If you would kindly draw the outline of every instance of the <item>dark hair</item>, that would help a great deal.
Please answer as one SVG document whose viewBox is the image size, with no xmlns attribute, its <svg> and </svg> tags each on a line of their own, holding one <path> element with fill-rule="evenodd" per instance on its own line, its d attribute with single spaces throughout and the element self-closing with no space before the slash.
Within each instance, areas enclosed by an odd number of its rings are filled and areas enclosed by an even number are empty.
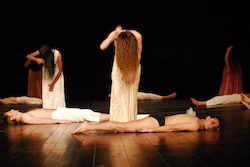
<svg viewBox="0 0 250 167">
<path fill-rule="evenodd" d="M 37 71 L 41 70 L 41 69 L 43 65 L 42 64 L 38 65 L 40 64 L 36 64 L 38 63 L 34 61 L 31 61 L 29 67 L 32 71 Z"/>
<path fill-rule="evenodd" d="M 49 76 L 47 77 L 52 78 L 54 74 L 55 69 L 54 56 L 54 55 L 51 49 L 48 45 L 44 44 L 40 46 L 39 51 L 40 55 L 45 61 L 44 65 L 45 71 L 45 73 Z"/>
<path fill-rule="evenodd" d="M 3 115 L 3 120 L 5 124 L 9 124 L 14 125 L 14 124 L 18 124 L 21 122 L 10 120 L 10 116 L 6 115 L 7 113 L 8 112 L 4 112 Z"/>
<path fill-rule="evenodd" d="M 216 129 L 213 130 L 220 130 L 221 122 L 219 118 L 212 115 L 209 116 L 212 118 L 218 119 L 219 125 Z"/>
</svg>

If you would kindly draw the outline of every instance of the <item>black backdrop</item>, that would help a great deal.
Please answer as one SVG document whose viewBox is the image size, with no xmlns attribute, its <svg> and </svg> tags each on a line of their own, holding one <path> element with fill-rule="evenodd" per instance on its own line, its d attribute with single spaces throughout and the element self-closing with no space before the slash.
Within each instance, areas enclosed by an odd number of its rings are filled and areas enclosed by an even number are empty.
<svg viewBox="0 0 250 167">
<path fill-rule="evenodd" d="M 78 2 L 52 1 L 8 1 L 2 2 L 0 9 L 1 19 L 1 51 L 0 55 L 1 59 L 0 65 L 1 81 L 0 97 L 23 95 L 27 92 L 27 70 L 23 67 L 26 55 L 36 50 L 41 44 L 45 43 L 58 48 L 63 53 L 66 97 L 68 101 L 96 100 L 105 99 L 110 90 L 110 74 L 113 57 L 113 46 L 105 51 L 100 51 L 99 45 L 109 32 L 119 24 L 126 28 L 136 28 L 143 36 L 142 73 L 141 77 L 140 90 L 151 91 L 166 94 L 177 91 L 179 98 L 187 98 L 191 97 L 202 98 L 208 98 L 218 94 L 224 63 L 224 56 L 228 45 L 238 44 L 242 45 L 246 52 L 243 68 L 243 84 L 245 92 L 249 92 L 249 71 L 248 67 L 249 47 L 249 15 L 247 5 L 243 3 L 231 4 L 218 4 L 207 1 L 175 2 L 169 1 L 151 1 L 147 2 L 133 1 L 106 1 Z"/>
</svg>

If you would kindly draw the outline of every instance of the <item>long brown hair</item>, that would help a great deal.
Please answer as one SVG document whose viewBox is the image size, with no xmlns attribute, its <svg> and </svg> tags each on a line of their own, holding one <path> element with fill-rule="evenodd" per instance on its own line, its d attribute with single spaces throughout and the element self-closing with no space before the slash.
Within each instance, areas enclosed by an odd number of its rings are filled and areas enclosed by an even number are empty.
<svg viewBox="0 0 250 167">
<path fill-rule="evenodd" d="M 124 81 L 129 82 L 131 81 L 131 79 L 135 78 L 136 72 L 138 68 L 139 64 L 138 55 L 138 45 L 137 41 L 135 37 L 131 32 L 127 30 L 128 31 L 123 32 L 118 36 L 116 50 L 116 58 L 117 64 L 121 71 L 122 75 Z"/>
</svg>

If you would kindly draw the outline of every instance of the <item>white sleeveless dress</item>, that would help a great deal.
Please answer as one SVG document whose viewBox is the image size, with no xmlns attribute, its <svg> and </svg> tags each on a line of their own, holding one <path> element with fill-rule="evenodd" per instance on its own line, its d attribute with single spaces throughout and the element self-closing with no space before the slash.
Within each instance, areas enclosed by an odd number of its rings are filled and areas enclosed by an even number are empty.
<svg viewBox="0 0 250 167">
<path fill-rule="evenodd" d="M 140 78 L 141 70 L 141 66 L 138 67 L 135 81 L 132 85 L 127 85 L 122 79 L 122 75 L 120 70 L 117 65 L 116 58 L 114 55 L 114 59 L 112 71 L 111 75 L 112 79 L 111 93 L 110 106 L 110 112 L 109 110 L 110 116 L 110 121 L 122 122 L 126 122 L 134 120 L 136 120 L 138 104 L 137 95 Z"/>
<path fill-rule="evenodd" d="M 54 75 L 52 79 L 49 79 L 44 73 L 44 68 L 43 66 L 42 73 L 42 94 L 43 108 L 48 109 L 53 109 L 64 108 L 65 106 L 65 102 L 64 85 L 64 79 L 63 72 L 60 77 L 55 84 L 53 91 L 49 91 L 49 85 L 51 84 L 58 73 L 59 70 L 57 61 L 59 53 L 59 51 L 57 50 L 55 50 L 54 54 L 55 70 Z"/>
</svg>

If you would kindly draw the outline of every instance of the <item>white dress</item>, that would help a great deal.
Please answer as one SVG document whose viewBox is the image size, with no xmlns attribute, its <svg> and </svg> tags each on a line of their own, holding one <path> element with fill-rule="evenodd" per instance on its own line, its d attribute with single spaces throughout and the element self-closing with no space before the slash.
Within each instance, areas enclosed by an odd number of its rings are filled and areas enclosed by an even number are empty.
<svg viewBox="0 0 250 167">
<path fill-rule="evenodd" d="M 55 70 L 53 78 L 49 79 L 44 73 L 44 66 L 42 72 L 42 94 L 43 108 L 48 109 L 53 109 L 64 108 L 65 106 L 65 102 L 64 85 L 64 79 L 63 72 L 60 77 L 55 84 L 53 91 L 49 91 L 49 85 L 51 84 L 58 73 L 59 70 L 57 61 L 59 53 L 59 51 L 57 50 L 55 50 L 54 54 Z"/>
<path fill-rule="evenodd" d="M 114 59 L 112 71 L 111 75 L 112 79 L 111 94 L 112 95 L 110 101 L 110 112 L 109 110 L 110 116 L 110 121 L 122 122 L 126 122 L 134 120 L 136 120 L 138 104 L 137 95 L 140 78 L 141 68 L 140 64 L 137 70 L 136 78 L 134 83 L 130 85 L 126 84 L 122 79 L 122 75 L 120 70 L 117 65 L 116 58 L 115 56 Z"/>
</svg>

